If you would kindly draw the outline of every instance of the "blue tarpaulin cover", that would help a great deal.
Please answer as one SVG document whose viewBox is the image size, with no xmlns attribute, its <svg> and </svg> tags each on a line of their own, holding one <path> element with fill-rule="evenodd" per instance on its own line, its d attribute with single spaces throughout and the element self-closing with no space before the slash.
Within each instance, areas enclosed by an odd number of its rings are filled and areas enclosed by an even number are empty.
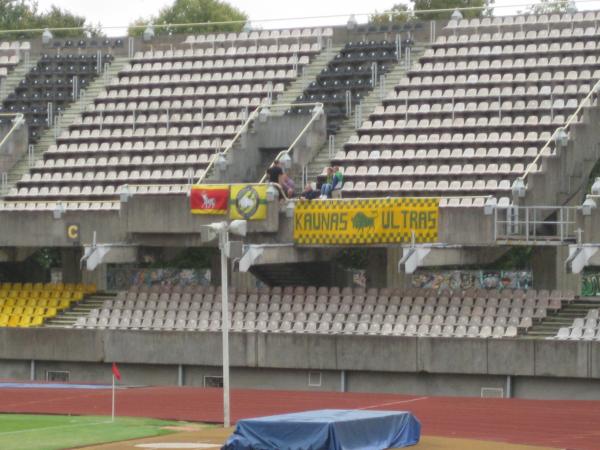
<svg viewBox="0 0 600 450">
<path fill-rule="evenodd" d="M 420 423 L 410 412 L 398 411 L 336 410 L 318 410 L 243 420 L 239 421 L 234 432 L 222 448 L 224 450 L 378 450 L 404 447 L 417 444 L 420 437 Z"/>
</svg>

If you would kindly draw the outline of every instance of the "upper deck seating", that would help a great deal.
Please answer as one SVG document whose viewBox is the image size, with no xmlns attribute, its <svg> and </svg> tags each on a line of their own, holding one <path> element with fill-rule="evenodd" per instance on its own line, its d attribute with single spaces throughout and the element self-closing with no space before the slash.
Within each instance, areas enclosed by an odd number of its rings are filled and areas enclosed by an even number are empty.
<svg viewBox="0 0 600 450">
<path fill-rule="evenodd" d="M 400 196 L 474 197 L 470 204 L 482 204 L 485 196 L 509 199 L 513 180 L 522 175 L 557 129 L 565 124 L 600 77 L 600 26 L 591 13 L 577 15 L 577 21 L 556 20 L 555 15 L 537 19 L 497 18 L 449 25 L 419 61 L 419 65 L 408 74 L 334 157 L 332 163 L 342 166 L 344 171 L 343 197 Z M 531 170 L 541 170 L 536 164 Z"/>
<path fill-rule="evenodd" d="M 282 92 L 298 73 L 321 49 L 320 37 L 327 31 L 309 29 L 307 33 L 274 42 L 271 36 L 244 39 L 241 32 L 236 39 L 214 40 L 208 47 L 190 40 L 183 48 L 140 52 L 135 54 L 128 65 L 106 88 L 83 114 L 59 136 L 56 142 L 9 194 L 9 199 L 54 201 L 58 200 L 105 201 L 116 200 L 123 185 L 150 185 L 153 192 L 184 192 L 188 183 L 201 177 L 215 152 L 227 147 L 252 109 Z"/>
</svg>

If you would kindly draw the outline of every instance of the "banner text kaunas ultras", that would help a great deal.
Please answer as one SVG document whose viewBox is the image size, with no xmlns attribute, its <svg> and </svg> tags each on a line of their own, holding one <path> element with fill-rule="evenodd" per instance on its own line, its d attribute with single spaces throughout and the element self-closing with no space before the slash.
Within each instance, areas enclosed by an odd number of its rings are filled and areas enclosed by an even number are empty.
<svg viewBox="0 0 600 450">
<path fill-rule="evenodd" d="M 311 201 L 301 201 L 296 204 L 294 216 L 294 242 L 301 245 L 342 245 L 367 244 L 410 243 L 414 234 L 416 243 L 429 243 L 437 241 L 439 200 L 431 198 L 386 198 L 384 199 L 371 199 Z"/>
</svg>

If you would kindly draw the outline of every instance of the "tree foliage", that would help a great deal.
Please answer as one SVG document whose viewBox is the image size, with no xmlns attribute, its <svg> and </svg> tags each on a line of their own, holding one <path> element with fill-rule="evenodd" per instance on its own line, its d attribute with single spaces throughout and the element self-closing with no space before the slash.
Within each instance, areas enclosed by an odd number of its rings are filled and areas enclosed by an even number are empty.
<svg viewBox="0 0 600 450">
<path fill-rule="evenodd" d="M 476 7 L 480 9 L 460 10 L 461 13 L 464 18 L 473 18 L 491 15 L 492 11 L 491 8 L 495 0 L 411 0 L 414 11 L 445 10 L 445 11 L 419 12 L 415 13 L 415 19 L 420 21 L 429 20 L 449 20 L 454 9 L 459 8 L 469 8 Z"/>
<path fill-rule="evenodd" d="M 80 37 L 92 35 L 96 36 L 100 34 L 100 28 L 89 25 L 86 25 L 86 20 L 83 16 L 79 16 L 53 5 L 48 11 L 44 11 L 40 10 L 37 2 L 28 0 L 0 0 L 0 30 L 17 30 L 55 28 L 76 28 L 78 29 L 52 31 L 55 37 Z M 1 34 L 2 39 L 19 39 L 39 36 L 39 32 L 28 32 L 16 31 L 14 32 Z"/>
<path fill-rule="evenodd" d="M 140 18 L 130 25 L 129 35 L 136 36 L 142 35 L 146 25 L 151 23 L 157 25 L 203 23 L 216 22 L 210 25 L 171 27 L 156 27 L 155 34 L 165 34 L 182 33 L 197 34 L 215 32 L 237 32 L 241 31 L 247 18 L 247 14 L 223 1 L 217 0 L 176 0 L 172 5 L 162 8 L 157 16 L 146 18 Z M 217 23 L 230 21 L 237 21 L 237 23 Z"/>
<path fill-rule="evenodd" d="M 531 5 L 526 12 L 533 14 L 540 14 L 563 13 L 567 12 L 571 9 L 576 9 L 576 4 L 568 0 L 540 0 L 540 2 L 535 4 Z"/>
<path fill-rule="evenodd" d="M 383 13 L 376 12 L 369 17 L 369 22 L 376 25 L 396 25 L 405 23 L 409 21 L 411 17 L 411 13 L 407 5 L 403 4 L 395 4 L 390 10 Z"/>
</svg>

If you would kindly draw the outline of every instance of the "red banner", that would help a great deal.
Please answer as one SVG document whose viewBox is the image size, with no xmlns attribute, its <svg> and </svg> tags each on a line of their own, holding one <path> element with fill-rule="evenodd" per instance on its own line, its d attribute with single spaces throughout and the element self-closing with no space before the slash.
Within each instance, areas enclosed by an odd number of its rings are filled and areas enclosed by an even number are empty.
<svg viewBox="0 0 600 450">
<path fill-rule="evenodd" d="M 192 187 L 190 197 L 190 209 L 193 214 L 226 214 L 228 209 L 229 195 L 229 185 L 197 185 Z"/>
</svg>

